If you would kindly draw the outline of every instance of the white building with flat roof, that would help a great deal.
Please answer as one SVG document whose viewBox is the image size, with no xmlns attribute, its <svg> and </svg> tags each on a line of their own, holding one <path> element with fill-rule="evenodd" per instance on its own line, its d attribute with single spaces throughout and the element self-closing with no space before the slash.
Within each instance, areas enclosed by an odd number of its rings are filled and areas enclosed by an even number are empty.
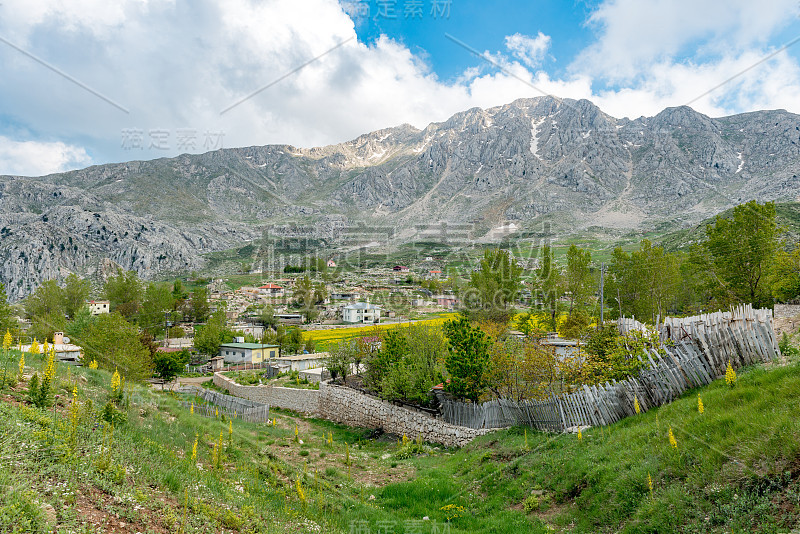
<svg viewBox="0 0 800 534">
<path fill-rule="evenodd" d="M 372 324 L 380 322 L 381 311 L 381 307 L 367 302 L 356 302 L 342 307 L 342 314 L 343 322 L 350 323 L 361 323 Z"/>
<path fill-rule="evenodd" d="M 108 313 L 110 312 L 110 302 L 107 300 L 99 300 L 97 301 L 93 300 L 87 302 L 91 315 L 98 315 Z"/>
</svg>

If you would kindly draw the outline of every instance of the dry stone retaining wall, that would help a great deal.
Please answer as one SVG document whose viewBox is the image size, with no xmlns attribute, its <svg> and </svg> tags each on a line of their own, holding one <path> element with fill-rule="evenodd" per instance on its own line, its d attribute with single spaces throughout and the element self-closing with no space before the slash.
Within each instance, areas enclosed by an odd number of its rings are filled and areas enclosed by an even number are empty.
<svg viewBox="0 0 800 534">
<path fill-rule="evenodd" d="M 774 318 L 787 318 L 794 317 L 800 314 L 800 305 L 786 304 L 775 304 L 774 309 Z"/>
<path fill-rule="evenodd" d="M 264 385 L 254 386 L 243 386 L 219 373 L 215 373 L 213 380 L 214 384 L 226 390 L 233 395 L 256 402 L 267 404 L 271 406 L 303 413 L 318 413 L 318 405 L 319 391 L 315 390 L 268 386 Z"/>
<path fill-rule="evenodd" d="M 478 436 L 485 434 L 488 430 L 479 430 L 450 424 L 422 413 L 403 408 L 364 394 L 349 388 L 322 383 L 320 387 L 320 415 L 326 419 L 352 426 L 383 429 L 385 432 L 397 435 L 407 435 L 410 439 L 421 435 L 424 441 L 459 447 L 465 445 Z"/>
<path fill-rule="evenodd" d="M 388 433 L 416 438 L 420 434 L 424 441 L 442 444 L 446 446 L 462 446 L 488 431 L 475 429 L 454 425 L 428 415 L 397 406 L 346 387 L 333 386 L 326 382 L 321 382 L 319 390 L 286 388 L 263 385 L 255 386 L 243 386 L 219 373 L 215 373 L 213 380 L 214 384 L 226 390 L 233 395 L 272 406 L 304 413 L 311 413 L 333 421 L 351 426 L 381 429 Z"/>
</svg>

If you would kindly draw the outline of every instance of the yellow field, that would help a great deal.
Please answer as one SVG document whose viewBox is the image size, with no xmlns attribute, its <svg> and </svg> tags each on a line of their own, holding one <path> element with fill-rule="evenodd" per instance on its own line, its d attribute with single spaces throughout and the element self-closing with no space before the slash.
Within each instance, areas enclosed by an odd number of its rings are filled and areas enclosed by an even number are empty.
<svg viewBox="0 0 800 534">
<path fill-rule="evenodd" d="M 316 342 L 318 346 L 318 350 L 324 350 L 332 343 L 336 342 L 343 339 L 349 339 L 365 335 L 377 334 L 386 330 L 394 328 L 412 325 L 426 325 L 431 326 L 440 325 L 449 320 L 455 318 L 458 314 L 444 314 L 441 316 L 431 319 L 410 322 L 383 324 L 373 325 L 360 327 L 334 328 L 329 329 L 308 331 L 304 332 L 304 337 L 309 338 Z"/>
</svg>

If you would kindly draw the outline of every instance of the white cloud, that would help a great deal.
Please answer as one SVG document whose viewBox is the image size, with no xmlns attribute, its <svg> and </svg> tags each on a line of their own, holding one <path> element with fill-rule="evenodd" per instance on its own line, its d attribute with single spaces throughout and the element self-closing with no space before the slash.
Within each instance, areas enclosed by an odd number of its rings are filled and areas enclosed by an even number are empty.
<svg viewBox="0 0 800 534">
<path fill-rule="evenodd" d="M 125 0 L 110 3 L 99 0 L 3 0 L 0 34 L 130 111 L 126 113 L 10 47 L 0 44 L 0 101 L 7 105 L 2 114 L 10 123 L 63 140 L 64 144 L 41 143 L 47 158 L 26 151 L 35 145 L 6 143 L 0 163 L 0 173 L 36 174 L 88 163 L 86 145 L 96 161 L 143 159 L 209 150 L 205 132 L 224 132 L 224 147 L 279 143 L 313 146 L 344 141 L 372 130 L 409 122 L 419 128 L 474 106 L 489 107 L 544 93 L 563 97 L 591 99 L 615 117 L 658 113 L 663 107 L 683 104 L 751 64 L 770 50 L 764 43 L 784 23 L 777 14 L 788 5 L 779 0 L 765 7 L 736 0 L 734 8 L 717 0 L 701 2 L 654 0 L 608 0 L 593 13 L 590 23 L 598 29 L 598 40 L 575 60 L 568 75 L 558 79 L 537 68 L 550 48 L 550 36 L 514 34 L 505 38 L 504 49 L 485 52 L 505 73 L 482 61 L 449 84 L 437 78 L 423 58 L 401 43 L 384 36 L 369 44 L 356 41 L 354 22 L 334 0 L 273 0 L 267 3 L 244 0 Z M 800 78 L 797 63 L 787 54 L 783 54 L 692 105 L 698 110 L 715 115 L 762 108 L 784 107 L 798 112 Z M 321 57 L 225 113 L 221 111 L 322 53 Z M 141 129 L 143 148 L 123 149 L 122 130 Z M 167 150 L 151 148 L 150 130 L 168 132 Z M 195 130 L 194 146 L 178 146 L 178 129 Z M 701 51 L 679 61 L 678 52 L 689 45 Z M 609 89 L 598 89 L 604 81 L 627 80 Z"/>
<path fill-rule="evenodd" d="M 0 174 L 37 176 L 85 167 L 91 164 L 91 159 L 84 149 L 58 142 L 17 141 L 0 136 Z"/>
<path fill-rule="evenodd" d="M 746 0 L 606 0 L 589 17 L 588 25 L 598 31 L 599 39 L 583 51 L 573 65 L 573 70 L 615 81 L 639 77 L 651 64 L 669 60 L 682 53 L 692 56 L 713 56 L 741 53 L 753 48 L 762 48 L 776 30 L 787 26 L 797 19 L 798 9 L 797 0 L 772 0 L 768 2 L 754 2 Z"/>
<path fill-rule="evenodd" d="M 536 37 L 532 37 L 516 33 L 505 37 L 505 46 L 511 53 L 526 65 L 533 68 L 539 66 L 544 58 L 546 53 L 550 46 L 551 38 L 540 31 Z"/>
</svg>

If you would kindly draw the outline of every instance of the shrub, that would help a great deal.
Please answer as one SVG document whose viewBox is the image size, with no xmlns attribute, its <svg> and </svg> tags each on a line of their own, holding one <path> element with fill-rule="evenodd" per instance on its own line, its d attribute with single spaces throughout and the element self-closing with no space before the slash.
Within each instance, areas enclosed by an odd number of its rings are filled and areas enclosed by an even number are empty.
<svg viewBox="0 0 800 534">
<path fill-rule="evenodd" d="M 398 450 L 395 454 L 396 459 L 407 459 L 417 455 L 427 454 L 431 453 L 431 449 L 423 444 L 421 434 L 415 440 L 411 440 L 404 434 L 399 444 Z"/>
<path fill-rule="evenodd" d="M 540 501 L 539 496 L 534 494 L 530 494 L 523 502 L 523 506 L 525 513 L 530 513 L 534 511 L 538 511 L 540 507 Z"/>
<path fill-rule="evenodd" d="M 105 405 L 100 415 L 101 419 L 115 426 L 117 426 L 127 421 L 127 414 L 124 412 L 119 410 L 115 404 L 110 399 Z"/>
<path fill-rule="evenodd" d="M 796 347 L 792 345 L 789 337 L 786 332 L 784 332 L 779 343 L 779 347 L 782 354 L 787 357 L 794 357 L 800 354 L 800 350 Z"/>
</svg>

